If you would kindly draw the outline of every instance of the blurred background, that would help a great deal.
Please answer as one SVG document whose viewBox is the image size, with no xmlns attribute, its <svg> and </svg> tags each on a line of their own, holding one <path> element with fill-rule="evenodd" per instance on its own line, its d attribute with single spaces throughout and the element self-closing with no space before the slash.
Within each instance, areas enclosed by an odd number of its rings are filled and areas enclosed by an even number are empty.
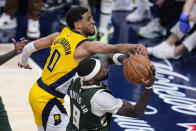
<svg viewBox="0 0 196 131">
<path fill-rule="evenodd" d="M 148 47 L 150 59 L 156 67 L 156 80 L 151 98 L 148 107 L 144 116 L 139 119 L 135 119 L 114 115 L 113 118 L 111 128 L 112 131 L 195 131 L 196 129 L 196 51 L 194 47 L 189 51 L 184 51 L 179 55 L 174 54 L 174 49 L 189 38 L 189 36 L 194 35 L 195 27 L 189 34 L 178 37 L 178 32 L 174 28 L 179 28 L 177 25 L 184 4 L 184 0 L 94 0 L 17 0 L 0 0 L 1 13 L 0 20 L 0 50 L 2 54 L 8 50 L 14 48 L 10 38 L 14 38 L 18 41 L 21 37 L 25 37 L 30 41 L 35 40 L 55 32 L 60 32 L 66 25 L 66 12 L 71 8 L 78 6 L 84 6 L 90 9 L 96 22 L 96 35 L 88 38 L 91 40 L 96 40 L 111 44 L 124 43 L 139 43 Z M 1 78 L 0 96 L 2 96 L 10 121 L 12 127 L 14 131 L 30 130 L 34 131 L 36 129 L 29 103 L 28 102 L 28 93 L 32 84 L 39 76 L 49 54 L 49 49 L 43 49 L 32 54 L 31 58 L 32 60 L 33 70 L 29 71 L 17 68 L 17 63 L 21 56 L 18 56 L 0 68 Z M 109 73 L 109 78 L 106 82 L 113 93 L 115 97 L 122 98 L 134 103 L 139 99 L 144 87 L 141 85 L 135 85 L 127 81 L 124 76 L 122 70 L 122 66 L 112 66 L 108 69 Z M 102 57 L 99 53 L 95 57 Z M 175 35 L 178 39 L 171 35 Z M 191 42 L 196 44 L 196 41 Z"/>
</svg>

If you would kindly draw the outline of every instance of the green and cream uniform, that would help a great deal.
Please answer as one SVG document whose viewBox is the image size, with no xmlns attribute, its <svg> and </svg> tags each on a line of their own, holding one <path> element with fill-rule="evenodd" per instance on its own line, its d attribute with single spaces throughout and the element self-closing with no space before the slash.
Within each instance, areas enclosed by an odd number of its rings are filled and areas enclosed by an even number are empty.
<svg viewBox="0 0 196 131">
<path fill-rule="evenodd" d="M 40 78 L 35 82 L 30 91 L 29 98 L 30 104 L 32 108 L 35 119 L 36 124 L 39 126 L 43 126 L 46 131 L 47 128 L 52 128 L 52 129 L 57 127 L 59 129 L 64 126 L 66 126 L 67 115 L 63 105 L 64 101 L 64 97 L 69 87 L 76 72 L 76 68 L 78 65 L 77 61 L 74 58 L 74 53 L 76 48 L 85 41 L 86 41 L 86 37 L 85 37 L 79 33 L 71 31 L 67 26 L 66 28 L 64 28 L 60 34 L 53 42 L 50 49 L 50 54 L 45 65 Z"/>
<path fill-rule="evenodd" d="M 7 111 L 6 112 L 5 107 L 2 100 L 1 95 L 0 98 L 0 131 L 12 131 L 8 118 Z"/>
<path fill-rule="evenodd" d="M 104 84 L 100 83 L 100 86 L 97 85 L 85 86 L 82 84 L 82 80 L 79 78 L 72 83 L 72 84 L 69 90 L 70 90 L 70 102 L 71 112 L 70 121 L 67 127 L 67 131 L 86 131 L 90 130 L 97 131 L 109 131 L 110 129 L 110 123 L 112 114 L 113 112 L 115 114 L 118 110 L 122 105 L 122 100 L 118 99 L 116 99 L 117 104 L 116 105 L 114 110 L 112 112 L 105 112 L 101 115 L 98 115 L 93 112 L 92 107 L 92 103 L 97 95 L 103 92 L 110 94 L 112 97 L 111 93 Z M 104 103 L 104 101 L 101 102 Z M 115 113 L 114 112 L 114 111 L 115 109 Z"/>
</svg>

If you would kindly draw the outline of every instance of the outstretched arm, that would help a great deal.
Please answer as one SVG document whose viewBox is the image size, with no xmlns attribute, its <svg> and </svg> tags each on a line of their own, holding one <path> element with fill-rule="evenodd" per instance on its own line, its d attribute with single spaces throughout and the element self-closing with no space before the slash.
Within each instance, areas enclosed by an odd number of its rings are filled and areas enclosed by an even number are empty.
<svg viewBox="0 0 196 131">
<path fill-rule="evenodd" d="M 153 85 L 155 79 L 154 72 L 155 74 L 155 69 L 153 65 L 151 65 L 150 69 L 149 67 L 150 72 L 150 76 L 149 80 L 145 81 L 143 81 L 143 82 L 146 87 L 142 95 L 138 101 L 137 102 L 135 106 L 128 102 L 129 101 L 123 100 L 123 106 L 118 110 L 117 114 L 125 116 L 138 118 L 142 116 L 143 115 L 148 104 L 148 103 L 152 89 L 152 85 Z"/>
<path fill-rule="evenodd" d="M 6 62 L 12 58 L 17 55 L 17 53 L 15 49 L 11 51 L 6 53 L 7 54 L 0 55 L 0 65 L 4 64 Z"/>
<path fill-rule="evenodd" d="M 31 67 L 29 67 L 28 63 L 28 59 L 31 55 L 34 52 L 38 50 L 50 47 L 53 42 L 55 39 L 59 34 L 58 32 L 47 36 L 48 37 L 44 37 L 35 41 L 31 42 L 25 46 L 22 53 L 21 60 L 18 65 L 21 68 L 31 69 Z"/>
<path fill-rule="evenodd" d="M 101 59 L 101 60 L 106 67 L 107 67 L 114 64 L 118 65 L 122 65 L 125 59 L 129 58 L 131 54 L 132 55 L 133 55 L 137 53 L 139 53 L 135 50 L 129 50 L 129 51 L 125 53 L 127 54 L 117 53 L 113 53 L 105 55 L 106 56 Z"/>
<path fill-rule="evenodd" d="M 106 67 L 106 68 L 111 65 L 115 64 L 118 65 L 122 65 L 123 61 L 127 58 L 126 57 L 124 54 L 118 53 L 110 53 L 112 54 L 107 54 L 106 56 L 101 59 L 101 60 Z"/>
<path fill-rule="evenodd" d="M 144 45 L 140 44 L 116 44 L 114 45 L 110 44 L 106 44 L 102 42 L 96 41 L 90 42 L 92 41 L 86 41 L 77 48 L 76 49 L 75 53 L 74 55 L 76 60 L 79 62 L 84 59 L 91 56 L 96 53 L 108 54 L 111 53 L 125 53 L 129 51 L 134 49 L 135 50 L 136 50 L 142 54 L 147 55 L 148 55 L 148 53 L 147 49 Z"/>
<path fill-rule="evenodd" d="M 26 41 L 23 37 L 22 39 L 21 37 L 20 42 L 16 42 L 15 39 L 12 39 L 12 40 L 14 44 L 15 49 L 14 49 L 9 52 L 2 55 L 0 55 L 0 65 L 4 64 L 6 62 L 18 54 L 21 53 L 25 45 L 27 44 L 27 39 Z"/>
<path fill-rule="evenodd" d="M 51 46 L 53 42 L 59 34 L 59 32 L 57 32 L 52 34 L 51 34 L 47 36 L 37 40 L 33 42 L 33 44 L 36 50 L 38 50 L 50 47 Z"/>
<path fill-rule="evenodd" d="M 94 53 L 107 53 L 105 54 L 112 53 L 125 53 L 131 50 L 136 50 L 142 54 L 147 55 L 148 55 L 148 52 L 145 46 L 141 44 L 137 44 L 125 43 L 116 44 L 112 45 L 113 44 L 107 44 L 97 41 L 92 41 L 94 42 L 89 42 L 86 44 L 87 48 L 87 50 L 88 50 Z"/>
<path fill-rule="evenodd" d="M 148 103 L 152 89 L 145 89 L 142 95 L 139 100 L 135 106 L 133 105 L 129 102 L 125 100 L 123 100 L 123 106 L 118 110 L 117 114 L 129 117 L 139 118 L 140 117 L 143 115 L 148 104 Z"/>
</svg>

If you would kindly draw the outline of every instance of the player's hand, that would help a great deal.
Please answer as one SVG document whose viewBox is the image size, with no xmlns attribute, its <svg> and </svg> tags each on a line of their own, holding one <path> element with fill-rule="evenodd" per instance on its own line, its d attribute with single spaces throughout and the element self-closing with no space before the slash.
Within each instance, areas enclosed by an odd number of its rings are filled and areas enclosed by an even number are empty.
<svg viewBox="0 0 196 131">
<path fill-rule="evenodd" d="M 130 58 L 129 57 L 138 53 L 137 50 L 133 49 L 129 50 L 129 51 L 125 53 L 126 58 Z"/>
<path fill-rule="evenodd" d="M 180 30 L 185 34 L 187 34 L 190 30 L 190 25 L 188 19 L 188 15 L 184 13 L 181 13 L 180 18 Z"/>
<path fill-rule="evenodd" d="M 136 49 L 132 49 L 130 50 L 124 54 L 125 58 L 124 56 L 123 64 L 126 63 L 126 60 L 129 60 L 127 59 L 133 55 L 145 55 L 143 54 L 139 51 L 136 50 Z M 148 56 L 147 55 L 147 57 L 148 57 Z"/>
<path fill-rule="evenodd" d="M 11 39 L 14 44 L 15 49 L 17 54 L 20 54 L 22 51 L 24 47 L 28 42 L 29 41 L 24 38 L 20 38 L 20 41 L 19 42 L 15 42 L 17 41 L 13 38 Z"/>
<path fill-rule="evenodd" d="M 128 58 L 133 55 L 139 54 L 143 55 L 141 52 L 135 49 L 133 49 L 129 50 L 129 51 L 125 53 L 125 56 Z"/>
<path fill-rule="evenodd" d="M 125 64 L 129 57 L 130 58 L 133 54 L 134 56 L 137 52 L 137 50 L 133 49 L 132 49 L 128 51 L 124 54 L 124 59 L 122 63 L 123 64 Z"/>
<path fill-rule="evenodd" d="M 138 52 L 143 55 L 148 56 L 148 52 L 146 47 L 144 45 L 140 44 L 138 44 L 137 47 L 137 52 Z"/>
<path fill-rule="evenodd" d="M 155 74 L 156 70 L 153 64 L 150 64 L 150 66 L 148 68 L 150 75 L 149 74 L 149 79 L 146 80 L 146 81 L 142 79 L 143 84 L 147 87 L 149 87 L 153 86 L 155 79 Z"/>
<path fill-rule="evenodd" d="M 21 68 L 28 69 L 32 69 L 28 64 L 25 66 L 24 67 L 21 63 L 20 65 L 20 62 L 18 62 L 18 67 Z"/>
</svg>

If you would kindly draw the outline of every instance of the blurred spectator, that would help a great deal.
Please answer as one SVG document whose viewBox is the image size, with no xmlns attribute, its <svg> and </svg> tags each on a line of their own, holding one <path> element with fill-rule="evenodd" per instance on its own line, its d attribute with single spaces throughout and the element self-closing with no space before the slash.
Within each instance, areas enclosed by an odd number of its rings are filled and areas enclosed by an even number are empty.
<svg viewBox="0 0 196 131">
<path fill-rule="evenodd" d="M 27 15 L 28 22 L 27 33 L 27 37 L 30 38 L 35 39 L 40 37 L 39 20 L 41 11 L 42 1 L 43 0 L 28 0 Z M 5 6 L 4 9 L 4 13 L 1 15 L 0 20 L 0 29 L 12 29 L 17 27 L 16 15 L 19 5 L 19 0 L 6 0 Z"/>
<path fill-rule="evenodd" d="M 132 11 L 137 8 L 137 4 L 136 3 L 138 0 L 136 2 L 133 0 L 115 0 L 113 5 L 113 9 L 111 10 L 116 11 Z"/>
<path fill-rule="evenodd" d="M 140 22 L 147 19 L 151 19 L 151 20 L 148 24 L 144 26 L 139 29 L 138 34 L 142 37 L 148 39 L 155 39 L 161 36 L 165 36 L 167 34 L 166 27 L 172 24 L 172 22 L 173 22 L 178 19 L 183 5 L 184 4 L 183 0 L 152 0 L 155 4 L 156 5 L 152 8 L 152 3 L 148 0 L 139 0 L 135 2 L 137 8 L 125 18 L 129 22 Z M 151 14 L 152 11 L 153 17 Z"/>
<path fill-rule="evenodd" d="M 161 36 L 166 36 L 167 32 L 166 28 L 179 18 L 180 13 L 182 9 L 184 2 L 181 0 L 182 1 L 170 0 L 153 0 L 156 5 L 154 12 L 154 17 L 152 17 L 150 22 L 145 26 L 140 28 L 138 34 L 142 37 L 149 39 L 155 39 L 160 37 Z"/>
<path fill-rule="evenodd" d="M 110 25 L 109 27 L 109 23 L 111 23 L 111 19 L 113 3 L 113 0 L 101 0 L 100 18 L 98 29 L 95 26 L 97 33 L 93 36 L 89 37 L 89 39 L 94 40 L 103 41 L 101 42 L 108 43 L 108 35 L 112 33 L 113 28 Z M 72 0 L 72 2 L 75 6 L 76 5 L 88 8 L 91 12 L 93 16 L 94 15 L 96 10 L 96 4 L 100 1 L 92 0 Z M 66 19 L 65 17 L 61 19 L 60 18 L 60 23 L 64 25 L 66 25 Z M 73 7 L 75 7 L 74 5 Z"/>
<path fill-rule="evenodd" d="M 190 15 L 191 10 L 192 12 L 193 7 L 196 2 L 196 0 L 189 0 L 188 2 L 187 0 L 184 6 L 183 11 L 180 16 L 180 30 L 185 34 L 189 33 L 190 29 L 189 21 L 193 21 L 196 22 L 194 14 L 192 14 Z"/>
<path fill-rule="evenodd" d="M 68 5 L 70 0 L 43 0 L 42 9 L 42 11 L 52 11 L 62 8 L 63 8 L 67 3 Z"/>
<path fill-rule="evenodd" d="M 132 23 L 136 22 L 140 22 L 147 19 L 150 19 L 151 17 L 150 6 L 151 8 L 153 4 L 150 2 L 148 1 L 150 0 L 137 0 L 134 2 L 131 3 L 134 4 L 136 7 L 136 9 L 128 15 L 127 15 L 126 19 L 127 21 Z M 130 0 L 130 4 L 131 2 L 131 0 Z"/>
<path fill-rule="evenodd" d="M 71 8 L 79 6 L 85 7 L 89 9 L 89 11 L 91 11 L 92 12 L 90 8 L 87 0 L 68 0 L 70 1 L 67 0 L 66 3 L 70 5 L 70 9 Z M 66 19 L 65 15 L 64 17 L 59 20 L 60 23 L 66 26 L 67 26 Z"/>
<path fill-rule="evenodd" d="M 150 22 L 146 25 L 140 28 L 139 29 L 138 34 L 142 37 L 148 39 L 155 39 L 161 36 L 165 36 L 167 33 L 167 32 L 166 28 L 161 25 L 160 23 L 160 19 L 158 18 L 152 18 Z"/>
<path fill-rule="evenodd" d="M 186 13 L 190 16 L 189 17 L 187 21 L 193 21 L 191 22 L 190 23 L 190 29 L 187 29 L 186 23 L 183 23 L 185 25 L 181 25 L 182 28 L 186 29 L 186 30 L 183 31 L 187 31 L 188 34 L 185 35 L 180 29 L 180 22 L 182 22 L 182 20 L 175 25 L 171 30 L 171 34 L 166 41 L 164 41 L 160 44 L 154 47 L 149 47 L 148 50 L 149 54 L 150 54 L 156 57 L 157 58 L 163 59 L 170 58 L 177 59 L 181 57 L 183 52 L 187 50 L 190 52 L 191 51 L 196 47 L 196 32 L 194 28 L 193 29 L 191 32 L 189 32 L 195 23 L 196 21 L 196 15 L 195 17 L 196 11 L 196 5 L 194 5 L 192 10 L 192 6 L 188 8 L 193 11 L 190 12 L 192 13 Z M 175 45 L 178 41 L 183 41 L 177 46 L 175 46 Z M 187 1 L 188 2 L 192 0 Z M 187 23 L 188 25 L 189 23 L 189 22 Z M 186 3 L 185 5 L 187 5 Z M 196 0 L 195 1 L 196 3 Z"/>
<path fill-rule="evenodd" d="M 1 13 L 5 4 L 5 0 L 0 0 L 0 11 Z"/>
<path fill-rule="evenodd" d="M 100 18 L 98 30 L 98 35 L 97 40 L 100 40 L 106 43 L 108 43 L 108 39 L 109 27 L 109 22 L 110 24 L 112 14 L 113 0 L 101 0 Z"/>
</svg>

